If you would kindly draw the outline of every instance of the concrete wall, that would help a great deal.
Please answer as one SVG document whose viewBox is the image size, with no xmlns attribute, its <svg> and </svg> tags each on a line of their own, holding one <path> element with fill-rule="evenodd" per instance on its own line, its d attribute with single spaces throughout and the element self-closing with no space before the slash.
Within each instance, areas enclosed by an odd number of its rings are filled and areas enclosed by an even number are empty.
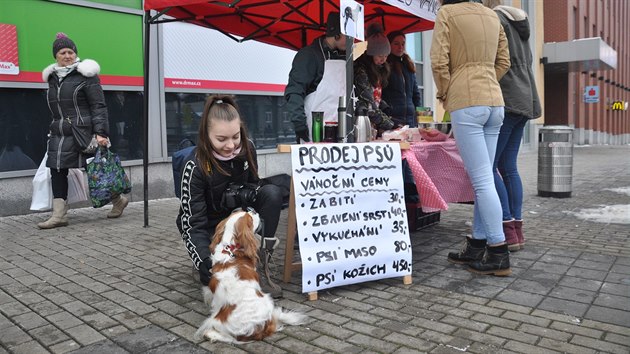
<svg viewBox="0 0 630 354">
<path fill-rule="evenodd" d="M 630 134 L 620 134 L 614 135 L 607 132 L 597 131 L 590 129 L 578 128 L 574 130 L 574 141 L 576 145 L 625 145 L 630 144 Z"/>
<path fill-rule="evenodd" d="M 38 213 L 29 210 L 32 196 L 32 176 L 0 179 L 0 193 L 2 197 L 0 203 L 0 216 L 21 215 L 31 213 Z M 174 188 L 171 162 L 151 163 L 148 170 L 149 190 L 149 199 L 157 199 L 174 197 Z M 259 152 L 258 156 L 259 166 L 259 173 L 261 177 L 266 177 L 284 173 L 290 174 L 291 166 L 289 153 L 271 153 Z M 125 166 L 126 172 L 131 180 L 133 188 L 129 196 L 130 201 L 142 201 L 144 193 L 143 179 L 143 165 Z M 92 206 L 90 201 L 70 205 L 72 208 Z M 108 206 L 103 208 L 109 210 Z"/>
</svg>

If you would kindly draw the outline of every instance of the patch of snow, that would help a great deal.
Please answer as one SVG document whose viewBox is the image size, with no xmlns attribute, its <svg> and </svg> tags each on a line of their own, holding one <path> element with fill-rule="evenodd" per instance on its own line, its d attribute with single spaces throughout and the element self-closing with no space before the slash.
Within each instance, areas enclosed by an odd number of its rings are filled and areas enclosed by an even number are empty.
<svg viewBox="0 0 630 354">
<path fill-rule="evenodd" d="M 577 212 L 564 211 L 573 215 L 580 219 L 590 221 L 601 223 L 630 224 L 630 205 L 604 205 L 599 208 L 583 209 Z"/>
<path fill-rule="evenodd" d="M 457 347 L 452 345 L 447 344 L 444 346 L 451 348 L 452 348 L 459 351 L 466 352 L 470 346 L 468 345 L 462 348 L 461 347 Z"/>
<path fill-rule="evenodd" d="M 619 188 L 605 188 L 604 190 L 610 191 L 622 194 L 625 194 L 630 196 L 630 187 L 623 187 Z"/>
</svg>

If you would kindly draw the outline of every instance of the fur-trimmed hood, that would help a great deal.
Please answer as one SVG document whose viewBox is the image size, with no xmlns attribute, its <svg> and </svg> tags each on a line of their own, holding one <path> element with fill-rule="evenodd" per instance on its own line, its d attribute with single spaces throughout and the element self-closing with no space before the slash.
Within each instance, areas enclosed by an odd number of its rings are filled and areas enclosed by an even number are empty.
<svg viewBox="0 0 630 354">
<path fill-rule="evenodd" d="M 89 77 L 97 76 L 100 72 L 100 65 L 95 61 L 90 59 L 86 59 L 79 62 L 77 66 L 77 71 L 84 76 Z M 44 82 L 48 82 L 48 79 L 54 70 L 56 63 L 53 63 L 44 69 L 42 73 L 42 77 Z"/>
<path fill-rule="evenodd" d="M 511 23 L 515 29 L 518 33 L 521 39 L 528 40 L 530 36 L 530 31 L 527 13 L 521 9 L 509 6 L 499 5 L 492 9 L 504 15 Z"/>
</svg>

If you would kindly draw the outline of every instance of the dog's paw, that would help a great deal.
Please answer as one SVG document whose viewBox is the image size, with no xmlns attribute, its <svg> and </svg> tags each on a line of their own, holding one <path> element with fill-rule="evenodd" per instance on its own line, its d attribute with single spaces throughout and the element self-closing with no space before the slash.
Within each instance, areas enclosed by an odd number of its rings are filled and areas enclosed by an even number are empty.
<svg viewBox="0 0 630 354">
<path fill-rule="evenodd" d="M 213 329 L 209 330 L 208 330 L 204 333 L 204 337 L 212 342 L 216 342 L 217 341 L 229 343 L 233 342 L 234 340 L 231 336 L 227 336 Z"/>
<path fill-rule="evenodd" d="M 204 303 L 209 306 L 211 306 L 212 301 L 213 297 L 213 293 L 212 292 L 207 286 L 203 286 L 202 288 L 202 292 Z"/>
</svg>

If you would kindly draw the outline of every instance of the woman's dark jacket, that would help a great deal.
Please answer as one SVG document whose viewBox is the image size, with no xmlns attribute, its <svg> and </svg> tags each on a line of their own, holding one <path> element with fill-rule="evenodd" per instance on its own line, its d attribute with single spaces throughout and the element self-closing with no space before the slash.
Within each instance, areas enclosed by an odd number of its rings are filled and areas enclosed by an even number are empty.
<svg viewBox="0 0 630 354">
<path fill-rule="evenodd" d="M 494 8 L 504 29 L 508 42 L 511 66 L 508 72 L 499 80 L 505 104 L 505 112 L 511 114 L 517 115 L 532 119 L 540 117 L 542 113 L 540 101 L 536 88 L 535 80 L 532 69 L 532 63 L 533 59 L 530 47 L 528 42 L 530 35 L 530 29 L 527 14 L 523 10 L 507 6 L 498 6 Z"/>
<path fill-rule="evenodd" d="M 242 154 L 228 161 L 216 161 L 229 175 L 218 172 L 216 166 L 212 166 L 212 172 L 204 175 L 196 158 L 196 148 L 186 158 L 182 173 L 180 205 L 179 214 L 177 218 L 177 226 L 184 241 L 188 252 L 197 270 L 206 258 L 210 257 L 209 247 L 215 227 L 233 211 L 221 207 L 221 199 L 225 190 L 230 183 L 242 184 L 247 182 L 256 183 L 260 180 L 249 166 L 246 156 Z M 253 153 L 256 162 L 256 153 L 252 143 L 250 141 L 250 148 Z"/>
<path fill-rule="evenodd" d="M 396 124 L 401 125 L 408 125 L 411 127 L 417 127 L 416 111 L 415 107 L 420 106 L 420 94 L 415 73 L 411 72 L 403 61 L 403 57 L 398 57 L 391 53 L 388 58 L 391 68 L 391 73 L 388 86 L 383 89 L 383 99 L 387 102 L 390 107 L 389 113 Z"/>
<path fill-rule="evenodd" d="M 109 136 L 108 114 L 103 92 L 98 75 L 100 68 L 94 60 L 86 60 L 79 63 L 76 69 L 67 74 L 60 82 L 57 75 L 53 69 L 56 64 L 52 64 L 43 71 L 43 78 L 49 85 L 47 96 L 48 106 L 52 116 L 48 147 L 48 157 L 46 166 L 50 168 L 59 169 L 84 167 L 87 156 L 80 152 L 80 148 L 75 142 L 71 126 L 76 125 L 89 135 L 96 134 L 105 137 Z"/>
</svg>

